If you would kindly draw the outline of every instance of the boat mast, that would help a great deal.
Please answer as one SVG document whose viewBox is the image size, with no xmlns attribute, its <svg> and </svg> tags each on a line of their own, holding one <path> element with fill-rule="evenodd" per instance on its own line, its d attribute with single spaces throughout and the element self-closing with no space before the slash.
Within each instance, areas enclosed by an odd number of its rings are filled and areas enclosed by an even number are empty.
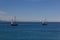
<svg viewBox="0 0 60 40">
<path fill-rule="evenodd" d="M 14 20 L 13 18 L 14 24 L 16 21 L 16 16 L 14 16 Z"/>
<path fill-rule="evenodd" d="M 45 18 L 43 17 L 42 17 L 42 23 L 45 23 L 47 19 L 46 20 L 46 16 Z"/>
<path fill-rule="evenodd" d="M 12 24 L 14 24 L 16 21 L 16 16 L 14 16 L 13 18 L 12 16 L 11 23 Z"/>
<path fill-rule="evenodd" d="M 13 23 L 13 18 L 12 16 L 11 23 L 12 25 Z"/>
</svg>

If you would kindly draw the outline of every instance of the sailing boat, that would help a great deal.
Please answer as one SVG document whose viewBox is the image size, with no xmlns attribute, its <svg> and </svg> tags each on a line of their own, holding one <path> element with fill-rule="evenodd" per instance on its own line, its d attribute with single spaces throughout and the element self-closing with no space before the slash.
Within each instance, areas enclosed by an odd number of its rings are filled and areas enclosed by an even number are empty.
<svg viewBox="0 0 60 40">
<path fill-rule="evenodd" d="M 42 25 L 47 25 L 46 18 L 44 18 L 42 22 Z"/>
<path fill-rule="evenodd" d="M 16 21 L 16 15 L 13 19 L 12 17 L 11 26 L 17 26 Z"/>
</svg>

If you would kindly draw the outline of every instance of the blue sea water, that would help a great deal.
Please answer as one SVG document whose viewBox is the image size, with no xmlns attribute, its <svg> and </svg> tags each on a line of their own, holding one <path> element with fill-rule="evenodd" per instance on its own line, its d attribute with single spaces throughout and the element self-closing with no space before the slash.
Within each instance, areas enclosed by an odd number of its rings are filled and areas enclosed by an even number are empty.
<svg viewBox="0 0 60 40">
<path fill-rule="evenodd" d="M 44 26 L 39 22 L 22 22 L 18 23 L 18 26 L 11 26 L 9 22 L 4 22 L 0 23 L 0 40 L 60 40 L 60 23 L 58 22 L 50 22 L 46 23 L 49 24 Z"/>
</svg>

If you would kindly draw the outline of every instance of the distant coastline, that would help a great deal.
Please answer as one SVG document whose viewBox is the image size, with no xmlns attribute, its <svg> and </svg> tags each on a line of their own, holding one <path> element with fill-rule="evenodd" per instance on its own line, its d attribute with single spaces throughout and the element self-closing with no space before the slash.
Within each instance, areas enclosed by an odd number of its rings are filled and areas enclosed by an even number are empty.
<svg viewBox="0 0 60 40">
<path fill-rule="evenodd" d="M 18 22 L 42 22 L 40 21 L 15 21 Z M 12 22 L 10 21 L 0 21 L 1 22 Z M 59 22 L 57 21 L 47 21 L 50 22 Z"/>
</svg>

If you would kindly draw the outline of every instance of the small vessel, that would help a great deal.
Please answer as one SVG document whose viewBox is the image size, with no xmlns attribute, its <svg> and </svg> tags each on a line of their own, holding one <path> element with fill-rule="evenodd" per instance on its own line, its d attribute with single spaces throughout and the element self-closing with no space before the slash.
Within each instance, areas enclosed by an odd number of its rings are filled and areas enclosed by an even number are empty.
<svg viewBox="0 0 60 40">
<path fill-rule="evenodd" d="M 43 18 L 42 25 L 47 25 L 46 18 Z"/>
<path fill-rule="evenodd" d="M 42 25 L 48 25 L 46 23 L 42 23 Z"/>
<path fill-rule="evenodd" d="M 13 19 L 12 17 L 11 26 L 17 26 L 19 24 L 16 24 L 16 15 Z"/>
</svg>

